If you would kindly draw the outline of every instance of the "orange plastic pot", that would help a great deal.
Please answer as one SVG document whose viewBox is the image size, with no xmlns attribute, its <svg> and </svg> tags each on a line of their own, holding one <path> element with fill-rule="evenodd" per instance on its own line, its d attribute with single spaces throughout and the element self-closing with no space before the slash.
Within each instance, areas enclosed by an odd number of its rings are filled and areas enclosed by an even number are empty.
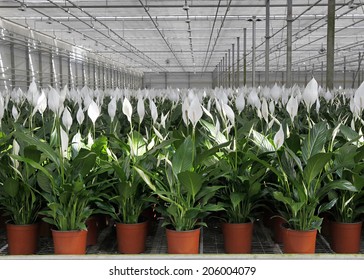
<svg viewBox="0 0 364 280">
<path fill-rule="evenodd" d="M 352 254 L 360 252 L 362 222 L 354 223 L 342 223 L 331 221 L 331 247 L 334 252 L 339 253 L 352 253 Z"/>
<path fill-rule="evenodd" d="M 199 254 L 200 229 L 198 228 L 193 230 L 185 231 L 178 231 L 166 228 L 166 232 L 167 244 L 167 249 L 169 254 Z"/>
<path fill-rule="evenodd" d="M 145 246 L 148 228 L 148 220 L 140 223 L 132 224 L 116 223 L 117 240 L 118 248 L 119 253 L 130 254 L 137 254 L 141 253 L 145 251 Z"/>
<path fill-rule="evenodd" d="M 38 242 L 38 238 L 39 224 L 17 225 L 8 223 L 6 226 L 8 246 L 8 253 L 11 255 L 24 255 L 35 254 L 37 250 Z"/>
<path fill-rule="evenodd" d="M 317 229 L 313 230 L 303 231 L 295 230 L 282 227 L 284 228 L 283 249 L 284 253 L 293 254 L 315 254 L 316 244 Z"/>
<path fill-rule="evenodd" d="M 224 245 L 225 252 L 231 254 L 236 254 L 240 253 L 242 254 L 247 253 L 251 253 L 252 243 L 253 229 L 254 223 L 223 223 L 222 228 L 223 231 Z"/>
<path fill-rule="evenodd" d="M 81 254 L 81 255 L 86 253 L 87 230 L 64 231 L 52 230 L 52 234 L 54 247 L 54 253 L 57 254 Z"/>
</svg>

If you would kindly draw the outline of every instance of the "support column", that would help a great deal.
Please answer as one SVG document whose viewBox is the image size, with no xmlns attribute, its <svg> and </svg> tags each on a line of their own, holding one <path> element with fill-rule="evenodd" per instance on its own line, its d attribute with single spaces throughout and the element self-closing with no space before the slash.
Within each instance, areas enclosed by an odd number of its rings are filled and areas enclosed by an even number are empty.
<svg viewBox="0 0 364 280">
<path fill-rule="evenodd" d="M 231 80 L 231 87 L 234 88 L 235 88 L 235 71 L 234 67 L 235 61 L 234 57 L 235 51 L 235 44 L 232 44 L 232 62 L 231 73 L 232 71 Z"/>
<path fill-rule="evenodd" d="M 167 72 L 165 72 L 165 89 L 167 89 L 167 81 L 168 83 L 167 76 Z"/>
<path fill-rule="evenodd" d="M 286 87 L 289 88 L 292 86 L 292 36 L 292 20 L 293 22 L 292 15 L 292 0 L 287 0 L 287 46 L 286 65 Z"/>
<path fill-rule="evenodd" d="M 324 63 L 325 62 L 321 61 L 321 86 L 323 86 L 324 82 L 323 84 L 324 80 L 323 82 L 324 76 L 323 78 L 324 74 L 324 71 L 323 73 L 324 67 Z"/>
<path fill-rule="evenodd" d="M 42 88 L 43 86 L 43 78 L 42 61 L 42 56 L 41 45 L 39 42 L 38 47 L 38 60 L 39 66 L 38 70 L 39 74 L 39 87 Z"/>
<path fill-rule="evenodd" d="M 256 37 L 256 16 L 254 16 L 248 21 L 252 21 L 252 87 L 254 88 L 256 85 L 256 68 L 255 70 L 256 64 L 256 41 L 255 43 Z"/>
<path fill-rule="evenodd" d="M 236 87 L 239 88 L 240 86 L 240 37 L 237 37 L 237 60 L 236 77 Z"/>
<path fill-rule="evenodd" d="M 62 56 L 59 52 L 58 58 L 59 62 L 59 84 L 60 90 L 63 86 L 63 69 L 62 60 Z"/>
<path fill-rule="evenodd" d="M 68 87 L 70 90 L 72 86 L 73 87 L 72 81 L 71 68 L 72 70 L 71 63 L 71 54 L 72 53 L 68 52 L 67 63 L 68 61 Z"/>
<path fill-rule="evenodd" d="M 29 52 L 30 53 L 29 43 L 27 40 L 27 44 L 25 50 L 25 56 L 26 72 L 26 84 L 27 88 L 28 88 L 31 82 L 30 73 L 31 70 L 30 69 Z"/>
<path fill-rule="evenodd" d="M 55 75 L 54 74 L 54 70 L 53 66 L 54 64 L 53 60 L 54 56 L 53 57 L 52 50 L 49 55 L 50 61 L 50 65 L 49 63 L 50 69 L 50 83 L 51 87 L 54 87 L 54 79 Z"/>
<path fill-rule="evenodd" d="M 270 0 L 266 0 L 266 24 L 265 29 L 266 27 L 265 44 L 265 86 L 269 86 L 269 73 L 270 67 L 269 63 L 270 53 Z"/>
<path fill-rule="evenodd" d="M 223 61 L 222 66 L 223 68 L 222 73 L 223 77 L 222 75 L 223 78 L 222 85 L 225 89 L 225 72 L 226 74 L 225 69 L 225 59 L 226 53 L 225 56 L 224 56 L 222 61 Z"/>
<path fill-rule="evenodd" d="M 326 65 L 326 89 L 331 90 L 333 89 L 334 79 L 334 51 L 335 45 L 334 47 L 335 41 L 335 0 L 329 0 L 328 3 L 327 27 L 327 45 L 326 60 L 327 58 Z"/>
<path fill-rule="evenodd" d="M 227 68 L 228 72 L 228 86 L 230 89 L 231 85 L 231 51 L 232 50 L 228 49 L 228 70 Z"/>
<path fill-rule="evenodd" d="M 344 75 L 343 80 L 344 80 L 343 83 L 343 87 L 345 90 L 346 86 L 346 56 L 344 56 L 344 66 L 343 77 Z"/>
<path fill-rule="evenodd" d="M 14 44 L 12 34 L 10 40 L 11 40 L 10 45 L 10 55 L 11 73 L 11 86 L 13 90 L 16 86 L 16 83 L 15 78 L 16 80 L 15 69 L 15 56 L 14 52 L 15 52 L 14 48 Z"/>
<path fill-rule="evenodd" d="M 243 30 L 244 38 L 244 42 L 243 47 L 244 45 L 243 49 L 244 47 L 243 54 L 244 52 L 243 57 L 244 64 L 243 67 L 243 83 L 245 87 L 246 84 L 246 71 L 247 65 L 246 56 L 247 58 L 246 49 L 246 45 L 247 37 L 246 32 L 247 34 L 247 30 L 245 27 Z"/>
</svg>

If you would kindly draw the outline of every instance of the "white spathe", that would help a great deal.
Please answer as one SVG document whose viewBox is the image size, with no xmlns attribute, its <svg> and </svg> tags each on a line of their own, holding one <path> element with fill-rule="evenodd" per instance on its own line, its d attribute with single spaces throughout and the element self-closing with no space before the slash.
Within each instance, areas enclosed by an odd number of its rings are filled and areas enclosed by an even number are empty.
<svg viewBox="0 0 364 280">
<path fill-rule="evenodd" d="M 292 122 L 293 122 L 294 118 L 297 116 L 298 112 L 298 103 L 297 98 L 292 95 L 288 101 L 286 105 L 286 109 L 290 117 Z"/>
<path fill-rule="evenodd" d="M 111 119 L 112 122 L 116 114 L 117 105 L 116 102 L 116 97 L 113 97 L 109 103 L 108 106 L 108 113 Z"/>
<path fill-rule="evenodd" d="M 157 107 L 153 100 L 151 99 L 149 99 L 149 108 L 151 113 L 152 121 L 153 119 L 153 124 L 155 124 L 157 120 L 158 116 L 158 112 Z"/>
<path fill-rule="evenodd" d="M 309 111 L 312 105 L 317 101 L 318 97 L 318 85 L 317 81 L 313 78 L 312 78 L 305 88 L 303 94 L 302 93 L 302 98 L 306 106 L 308 111 Z"/>
<path fill-rule="evenodd" d="M 203 111 L 199 100 L 197 96 L 195 96 L 192 100 L 187 112 L 188 117 L 194 128 L 198 122 L 201 118 L 203 114 Z"/>
<path fill-rule="evenodd" d="M 280 127 L 280 128 L 276 134 L 275 134 L 274 138 L 273 142 L 274 140 L 274 144 L 275 146 L 277 151 L 283 144 L 284 142 L 284 132 L 281 124 Z"/>
<path fill-rule="evenodd" d="M 145 115 L 145 108 L 144 101 L 142 97 L 140 97 L 138 98 L 137 107 L 137 111 L 139 118 L 139 122 L 140 124 L 143 120 Z"/>
<path fill-rule="evenodd" d="M 79 107 L 78 110 L 76 114 L 76 118 L 79 125 L 81 125 L 83 123 L 85 116 L 84 118 L 84 113 L 82 109 L 81 103 L 79 103 Z"/>
<path fill-rule="evenodd" d="M 72 125 L 73 121 L 71 114 L 68 108 L 69 107 L 66 107 L 63 112 L 62 118 L 62 122 L 65 127 L 67 131 L 68 133 Z"/>
<path fill-rule="evenodd" d="M 87 112 L 89 117 L 94 125 L 97 119 L 100 115 L 100 110 L 97 104 L 92 100 L 88 108 Z"/>
<path fill-rule="evenodd" d="M 125 97 L 123 103 L 122 107 L 122 111 L 127 118 L 130 124 L 132 124 L 132 120 L 131 120 L 133 109 L 132 111 L 132 106 L 130 102 L 127 97 Z"/>
</svg>

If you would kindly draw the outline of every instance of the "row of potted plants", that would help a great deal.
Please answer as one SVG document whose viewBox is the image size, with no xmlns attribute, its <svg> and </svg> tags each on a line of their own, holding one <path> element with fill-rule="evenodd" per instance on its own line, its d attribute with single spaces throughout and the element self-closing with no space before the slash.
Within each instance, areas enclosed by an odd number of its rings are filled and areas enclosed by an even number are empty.
<svg viewBox="0 0 364 280">
<path fill-rule="evenodd" d="M 138 253 L 145 251 L 146 222 L 142 220 L 142 210 L 153 204 L 163 218 L 166 229 L 169 253 L 197 253 L 201 226 L 206 226 L 204 219 L 213 212 L 224 220 L 225 251 L 231 253 L 250 253 L 254 219 L 271 207 L 276 215 L 283 218 L 284 251 L 288 253 L 315 253 L 315 237 L 321 226 L 323 213 L 330 213 L 337 222 L 359 222 L 363 211 L 362 172 L 363 161 L 361 123 L 363 86 L 356 90 L 323 92 L 313 78 L 304 89 L 279 87 L 203 90 L 127 90 L 93 91 L 85 87 L 81 90 L 38 89 L 33 82 L 25 94 L 20 90 L 2 92 L 0 99 L 1 136 L 0 141 L 0 204 L 11 221 L 7 226 L 34 224 L 39 216 L 54 227 L 53 234 L 55 253 L 70 253 L 64 243 L 58 248 L 57 234 L 64 231 L 71 231 L 70 235 L 81 234 L 82 243 L 75 253 L 84 254 L 86 249 L 86 220 L 94 213 L 108 214 L 117 224 L 119 252 Z M 179 239 L 175 246 L 169 238 L 181 233 L 195 236 L 195 240 L 189 246 Z M 304 246 L 295 240 L 297 232 L 311 233 L 312 245 Z M 343 239 L 331 234 L 332 246 L 336 252 L 347 252 L 335 246 L 336 239 L 342 243 Z M 140 242 L 135 249 L 130 247 L 138 237 Z M 13 254 L 11 240 L 8 234 L 9 252 Z M 125 235 L 122 230 L 131 226 L 131 233 Z M 35 253 L 35 245 L 25 253 Z M 247 232 L 247 237 L 242 237 L 242 231 Z M 230 228 L 241 231 L 231 233 Z M 356 243 L 360 243 L 360 231 Z M 142 230 L 136 234 L 138 225 Z M 358 248 L 347 251 L 358 252 Z"/>
</svg>

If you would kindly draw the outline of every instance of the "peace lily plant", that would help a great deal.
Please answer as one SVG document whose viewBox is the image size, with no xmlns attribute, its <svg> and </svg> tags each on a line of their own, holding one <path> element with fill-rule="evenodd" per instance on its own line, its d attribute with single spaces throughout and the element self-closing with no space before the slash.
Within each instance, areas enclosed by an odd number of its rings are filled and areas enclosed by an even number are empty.
<svg viewBox="0 0 364 280">
<path fill-rule="evenodd" d="M 350 195 L 360 193 L 358 186 L 361 174 L 359 169 L 341 170 L 333 165 L 337 161 L 339 148 L 349 142 L 353 143 L 353 138 L 344 137 L 344 127 L 349 127 L 361 137 L 364 85 L 360 86 L 357 90 L 340 88 L 329 91 L 322 90 L 313 78 L 305 88 L 280 86 L 230 89 L 223 88 L 207 89 L 113 89 L 67 88 L 59 89 L 50 87 L 39 89 L 34 81 L 25 93 L 21 89 L 3 90 L 0 95 L 0 119 L 2 135 L 11 135 L 2 149 L 2 160 L 12 164 L 12 172 L 20 178 L 35 178 L 43 199 L 45 219 L 60 228 L 85 228 L 84 222 L 98 204 L 103 206 L 108 194 L 112 198 L 115 216 L 122 220 L 135 220 L 144 206 L 144 199 L 156 204 L 165 218 L 165 224 L 170 224 L 178 230 L 190 229 L 204 223 L 204 218 L 212 211 L 232 211 L 230 220 L 249 220 L 257 214 L 255 199 L 260 200 L 267 189 L 291 227 L 299 229 L 319 228 L 321 221 L 319 213 L 339 205 L 340 199 L 354 201 Z M 140 205 L 131 198 L 139 197 L 138 202 L 143 202 L 134 213 L 127 212 L 133 207 L 120 208 L 116 205 Z M 18 154 L 12 152 L 13 135 L 21 148 Z M 361 163 L 358 159 L 362 151 L 356 147 L 354 161 L 360 169 Z M 78 205 L 81 212 L 71 209 L 71 205 Z M 16 187 L 6 188 L 14 195 Z M 1 188 L 7 179 L 0 178 Z M 344 179 L 352 184 L 343 184 Z M 104 187 L 108 188 L 105 195 Z"/>
</svg>

